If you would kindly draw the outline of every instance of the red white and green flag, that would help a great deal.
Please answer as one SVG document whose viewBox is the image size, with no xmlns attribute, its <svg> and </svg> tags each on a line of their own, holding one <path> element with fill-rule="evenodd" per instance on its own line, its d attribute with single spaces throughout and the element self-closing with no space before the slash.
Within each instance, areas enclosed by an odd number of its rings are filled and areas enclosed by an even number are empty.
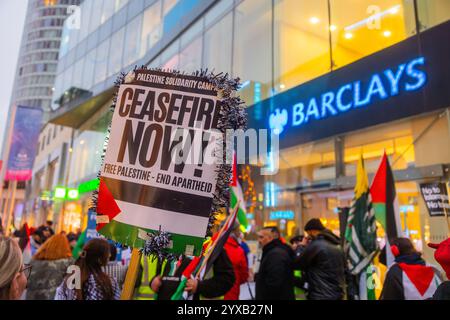
<svg viewBox="0 0 450 320">
<path fill-rule="evenodd" d="M 393 238 L 400 237 L 402 234 L 398 202 L 395 187 L 395 183 L 391 167 L 388 159 L 386 153 L 384 153 L 381 162 L 373 180 L 370 192 L 372 199 L 372 206 L 375 212 L 376 219 L 384 229 L 386 237 L 386 263 L 388 267 L 394 262 L 394 257 L 390 249 L 390 243 Z"/>
<path fill-rule="evenodd" d="M 248 226 L 248 219 L 247 221 L 245 202 L 241 186 L 238 179 L 237 170 L 237 166 L 236 155 L 235 153 L 233 159 L 232 178 L 230 188 L 230 208 L 234 208 L 239 201 L 239 208 L 237 214 L 237 218 L 241 226 L 241 229 L 246 230 Z"/>
</svg>

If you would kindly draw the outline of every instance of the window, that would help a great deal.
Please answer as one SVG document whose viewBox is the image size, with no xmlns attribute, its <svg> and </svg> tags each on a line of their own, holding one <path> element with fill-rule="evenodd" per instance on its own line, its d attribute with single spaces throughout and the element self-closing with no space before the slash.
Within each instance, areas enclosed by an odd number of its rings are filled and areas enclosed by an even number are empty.
<svg viewBox="0 0 450 320">
<path fill-rule="evenodd" d="M 98 28 L 101 23 L 102 16 L 103 4 L 104 0 L 96 0 L 94 5 L 92 9 L 92 12 L 89 25 L 89 34 L 90 34 Z M 111 2 L 111 0 L 106 0 L 106 2 Z"/>
<path fill-rule="evenodd" d="M 233 75 L 238 76 L 245 82 L 255 83 L 261 86 L 261 98 L 264 99 L 270 96 L 272 77 L 271 71 L 272 59 L 271 55 L 272 49 L 271 37 L 272 29 L 272 0 L 248 0 L 241 3 L 235 10 L 235 16 L 234 37 L 235 39 L 233 57 L 234 55 Z M 250 105 L 254 100 L 254 93 L 242 91 L 241 97 Z"/>
<path fill-rule="evenodd" d="M 361 58 L 383 49 L 401 41 L 415 33 L 415 23 L 413 1 L 389 0 L 364 0 L 360 1 L 348 0 L 330 0 L 331 20 L 330 28 L 333 48 L 332 47 L 334 68 L 339 68 Z"/>
<path fill-rule="evenodd" d="M 81 26 L 79 32 L 78 42 L 81 42 L 89 33 L 89 27 L 90 19 L 93 8 L 94 1 L 84 1 L 81 8 Z"/>
<path fill-rule="evenodd" d="M 161 2 L 159 1 L 145 10 L 143 18 L 141 40 L 141 48 L 140 57 L 142 57 L 160 40 L 162 31 L 161 18 Z"/>
<path fill-rule="evenodd" d="M 124 39 L 124 33 L 125 28 L 122 28 L 113 35 L 111 39 L 111 48 L 113 48 L 109 54 L 108 73 L 108 75 L 112 75 L 120 71 L 122 66 L 122 55 Z"/>
<path fill-rule="evenodd" d="M 107 73 L 108 59 L 109 45 L 110 41 L 109 39 L 100 44 L 96 50 L 96 55 L 94 80 L 94 84 L 96 84 L 100 82 L 101 81 L 105 80 Z"/>
<path fill-rule="evenodd" d="M 231 73 L 232 37 L 231 29 L 232 31 L 232 13 L 230 13 L 204 33 L 204 40 L 203 67 L 211 70 L 213 69 L 220 72 L 226 72 Z"/>
<path fill-rule="evenodd" d="M 77 88 L 83 88 L 84 85 L 83 80 L 83 64 L 85 59 L 84 58 L 76 62 L 75 66 L 74 64 L 73 79 L 73 86 Z"/>
<path fill-rule="evenodd" d="M 164 10 L 163 13 L 164 16 L 177 4 L 178 0 L 162 0 L 164 1 L 163 10 Z"/>
<path fill-rule="evenodd" d="M 139 15 L 129 23 L 126 27 L 125 36 L 124 55 L 123 64 L 126 66 L 138 60 L 141 49 L 140 47 L 141 43 L 141 29 L 142 17 L 143 16 Z"/>
<path fill-rule="evenodd" d="M 328 9 L 327 0 L 318 0 L 314 1 L 304 0 L 277 0 L 275 3 L 275 15 L 274 46 L 275 92 L 279 92 L 296 86 L 330 71 L 329 29 L 328 22 Z"/>
<path fill-rule="evenodd" d="M 436 25 L 447 21 L 450 17 L 450 1 L 446 0 L 417 0 L 419 20 L 420 21 L 421 29 L 426 29 Z"/>
<path fill-rule="evenodd" d="M 48 131 L 47 139 L 47 143 L 45 144 L 49 145 L 51 136 L 51 126 Z"/>
<path fill-rule="evenodd" d="M 104 3 L 103 9 L 101 15 L 100 23 L 102 24 L 104 23 L 113 15 L 115 7 L 115 2 L 111 0 L 105 0 Z"/>
<path fill-rule="evenodd" d="M 83 84 L 86 89 L 90 89 L 92 87 L 93 83 L 94 70 L 96 63 L 95 64 L 96 57 L 96 53 L 95 49 L 89 52 L 86 56 L 84 64 L 83 79 Z"/>
<path fill-rule="evenodd" d="M 178 69 L 179 63 L 179 40 L 177 40 L 169 46 L 161 55 L 161 61 L 163 65 L 162 69 Z"/>
<path fill-rule="evenodd" d="M 185 48 L 180 52 L 179 61 L 179 69 L 185 72 L 190 73 L 195 71 L 201 68 L 202 62 L 202 37 L 199 37 L 194 40 Z"/>
</svg>

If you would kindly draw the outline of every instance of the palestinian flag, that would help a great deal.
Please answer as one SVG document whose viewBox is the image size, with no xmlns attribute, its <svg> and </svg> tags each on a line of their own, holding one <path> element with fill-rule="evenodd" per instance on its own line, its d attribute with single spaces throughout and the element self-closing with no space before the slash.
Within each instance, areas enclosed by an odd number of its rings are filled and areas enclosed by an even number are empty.
<svg viewBox="0 0 450 320">
<path fill-rule="evenodd" d="M 235 222 L 239 208 L 240 202 L 239 200 L 236 205 L 232 210 L 232 213 L 227 217 L 223 226 L 216 234 L 212 237 L 211 242 L 207 249 L 205 250 L 204 259 L 201 264 L 195 276 L 203 280 L 211 268 L 214 262 L 222 251 L 225 244 L 232 230 L 233 225 Z"/>
<path fill-rule="evenodd" d="M 248 225 L 248 220 L 247 220 L 245 204 L 243 193 L 238 179 L 237 170 L 237 166 L 236 155 L 235 153 L 233 159 L 232 178 L 230 188 L 230 207 L 234 209 L 239 200 L 240 205 L 238 211 L 237 218 L 244 232 L 247 229 Z"/>
<path fill-rule="evenodd" d="M 186 286 L 187 280 L 192 277 L 192 276 L 198 268 L 199 264 L 202 260 L 201 257 L 194 257 L 193 259 L 183 272 L 182 274 L 181 281 L 177 288 L 176 292 L 172 295 L 171 300 L 186 300 L 186 296 L 184 290 Z"/>
<path fill-rule="evenodd" d="M 375 212 L 376 220 L 380 223 L 384 230 L 386 235 L 386 261 L 388 268 L 394 261 L 394 257 L 390 249 L 390 245 L 389 244 L 393 238 L 399 237 L 402 235 L 400 218 L 399 212 L 398 201 L 396 196 L 395 183 L 393 175 L 386 153 L 384 153 L 379 167 L 376 173 L 370 189 L 370 193 L 372 198 L 372 206 Z"/>
<path fill-rule="evenodd" d="M 354 275 L 358 275 L 365 271 L 373 259 L 377 251 L 376 230 L 377 230 L 375 216 L 372 207 L 367 174 L 364 167 L 364 161 L 362 155 L 357 165 L 356 183 L 354 191 L 354 197 L 351 208 L 349 212 L 345 234 L 345 247 L 349 263 L 350 272 Z"/>
</svg>

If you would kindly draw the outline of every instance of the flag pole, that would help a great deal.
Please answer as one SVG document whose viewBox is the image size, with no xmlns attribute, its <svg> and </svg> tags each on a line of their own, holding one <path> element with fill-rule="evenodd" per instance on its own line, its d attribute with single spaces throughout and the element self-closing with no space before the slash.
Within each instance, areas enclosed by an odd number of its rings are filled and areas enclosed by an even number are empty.
<svg viewBox="0 0 450 320">
<path fill-rule="evenodd" d="M 135 285 L 137 278 L 139 265 L 141 258 L 142 254 L 140 250 L 136 248 L 133 248 L 130 263 L 126 275 L 121 296 L 121 300 L 132 300 Z"/>
</svg>

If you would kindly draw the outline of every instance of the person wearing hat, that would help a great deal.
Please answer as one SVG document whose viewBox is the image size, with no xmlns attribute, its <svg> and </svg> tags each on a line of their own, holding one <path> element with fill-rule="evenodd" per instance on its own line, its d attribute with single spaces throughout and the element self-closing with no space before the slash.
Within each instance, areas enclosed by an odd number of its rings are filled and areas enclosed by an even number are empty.
<svg viewBox="0 0 450 320">
<path fill-rule="evenodd" d="M 438 244 L 430 243 L 429 242 L 428 246 L 436 250 L 434 254 L 435 259 L 441 266 L 444 270 L 446 274 L 448 280 L 441 283 L 435 292 L 432 298 L 434 300 L 450 300 L 450 238 L 449 238 Z"/>
<path fill-rule="evenodd" d="M 346 277 L 345 258 L 344 253 L 340 245 L 340 238 L 323 226 L 320 219 L 314 218 L 307 222 L 304 229 L 308 236 L 304 238 L 299 247 L 301 250 L 300 254 L 296 256 L 294 264 L 295 269 L 302 271 L 304 281 L 307 285 L 307 298 L 310 300 L 341 300 L 346 298 Z"/>
</svg>

